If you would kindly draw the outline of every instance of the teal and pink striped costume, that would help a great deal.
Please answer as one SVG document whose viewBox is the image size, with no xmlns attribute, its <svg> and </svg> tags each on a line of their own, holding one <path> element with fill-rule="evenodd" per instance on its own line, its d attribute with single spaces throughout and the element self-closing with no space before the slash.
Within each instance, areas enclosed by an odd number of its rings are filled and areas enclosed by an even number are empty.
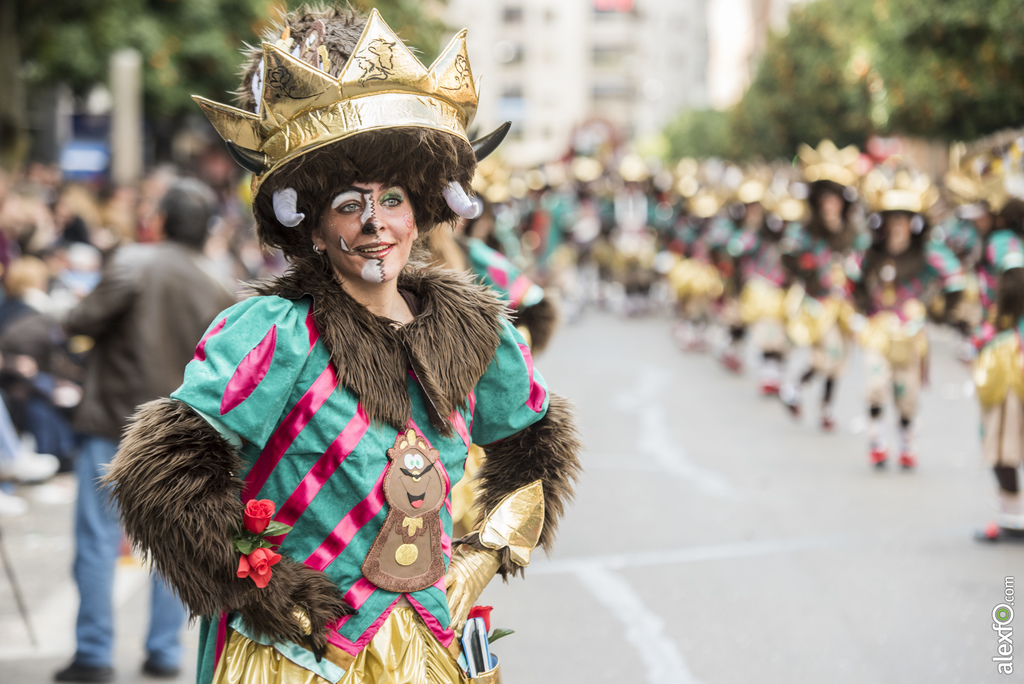
<svg viewBox="0 0 1024 684">
<path fill-rule="evenodd" d="M 225 435 L 242 439 L 240 452 L 246 467 L 242 499 L 272 499 L 277 507 L 275 519 L 295 527 L 280 543 L 280 553 L 328 575 L 357 613 L 329 625 L 328 642 L 354 655 L 368 643 L 401 597 L 372 585 L 361 573 L 360 567 L 387 514 L 382 485 L 388 462 L 386 454 L 399 432 L 394 426 L 371 420 L 358 396 L 340 380 L 313 314 L 311 297 L 256 296 L 225 311 L 208 330 L 186 370 L 184 383 L 171 397 L 192 407 Z M 499 343 L 489 365 L 461 406 L 448 418 L 454 430 L 447 437 L 432 425 L 427 399 L 412 369 L 404 380 L 412 407 L 408 425 L 440 452 L 439 462 L 448 491 L 462 476 L 469 443 L 493 444 L 541 420 L 548 408 L 548 393 L 542 376 L 534 370 L 530 351 L 508 321 L 499 318 Z M 447 647 L 453 639 L 443 577 L 436 585 L 405 595 L 441 644 Z M 207 623 L 201 637 L 200 682 L 210 680 L 228 615 L 221 617 L 219 627 Z M 442 544 L 446 567 L 452 551 L 450 499 L 441 510 Z"/>
<path fill-rule="evenodd" d="M 544 298 L 544 290 L 533 282 L 504 255 L 486 245 L 484 241 L 477 238 L 466 238 L 465 245 L 470 268 L 479 280 L 499 293 L 509 304 L 510 308 L 529 307 L 536 305 Z"/>
</svg>

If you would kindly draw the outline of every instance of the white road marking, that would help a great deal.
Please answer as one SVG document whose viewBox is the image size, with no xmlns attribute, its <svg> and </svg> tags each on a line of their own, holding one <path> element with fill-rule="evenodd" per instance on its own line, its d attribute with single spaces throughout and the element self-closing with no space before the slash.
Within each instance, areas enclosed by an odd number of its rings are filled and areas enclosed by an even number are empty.
<svg viewBox="0 0 1024 684">
<path fill-rule="evenodd" d="M 652 684 L 699 684 L 697 680 L 689 670 L 683 657 L 675 643 L 665 632 L 664 623 L 658 615 L 647 608 L 628 582 L 607 569 L 594 565 L 574 571 L 576 576 L 599 603 L 605 606 L 625 627 L 625 638 L 638 652 L 647 672 L 646 681 Z"/>
<path fill-rule="evenodd" d="M 717 560 L 724 560 L 839 547 L 855 542 L 852 536 L 825 536 L 797 539 L 769 540 L 689 547 L 674 549 L 659 549 L 630 553 L 601 555 L 551 560 L 538 559 L 530 565 L 529 574 L 552 574 L 577 573 L 595 567 L 611 570 Z"/>
<path fill-rule="evenodd" d="M 653 459 L 663 471 L 674 477 L 690 482 L 707 494 L 722 498 L 734 498 L 737 494 L 735 488 L 720 474 L 697 465 L 688 459 L 684 448 L 678 444 L 678 439 L 669 429 L 671 422 L 665 412 L 662 393 L 671 380 L 668 370 L 641 363 L 638 367 L 639 384 L 630 391 L 617 397 L 617 405 L 621 411 L 636 415 L 640 423 L 638 432 L 639 438 L 637 445 L 640 452 Z"/>
</svg>

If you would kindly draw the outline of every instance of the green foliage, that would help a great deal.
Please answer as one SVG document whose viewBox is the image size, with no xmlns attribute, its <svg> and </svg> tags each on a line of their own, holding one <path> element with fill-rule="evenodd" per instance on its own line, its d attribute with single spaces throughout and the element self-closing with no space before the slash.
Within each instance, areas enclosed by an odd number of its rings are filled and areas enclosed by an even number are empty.
<svg viewBox="0 0 1024 684">
<path fill-rule="evenodd" d="M 920 3 L 913 0 L 874 0 L 875 27 L 872 71 L 885 86 L 875 113 L 876 124 L 884 131 L 950 139 L 972 139 L 1006 127 L 1019 126 L 1024 119 L 1024 4 L 1017 0 L 949 0 L 937 3 Z"/>
<path fill-rule="evenodd" d="M 724 156 L 728 153 L 730 140 L 728 114 L 714 110 L 690 110 L 682 113 L 665 127 L 664 134 L 668 141 L 668 156 L 673 159 L 688 157 L 699 158 L 717 156 Z"/>
<path fill-rule="evenodd" d="M 952 140 L 976 138 L 1024 122 L 1024 3 L 1019 0 L 945 0 L 936 3 L 917 0 L 818 0 L 792 9 L 786 34 L 771 36 L 752 84 L 739 104 L 728 111 L 724 137 L 728 138 L 727 155 L 738 159 L 791 157 L 802 141 L 815 146 L 822 138 L 831 138 L 837 145 L 862 144 L 872 134 L 896 134 Z M 723 134 L 717 123 L 710 134 L 695 122 L 714 119 L 703 113 L 693 113 L 692 117 L 680 116 L 665 132 L 673 142 L 673 157 L 689 153 L 674 143 L 695 138 L 697 143 L 685 142 L 684 147 L 698 148 L 702 131 L 717 142 Z"/>
<path fill-rule="evenodd" d="M 22 59 L 32 84 L 67 83 L 80 96 L 107 79 L 109 54 L 120 48 L 131 47 L 139 50 L 144 60 L 144 105 L 147 116 L 172 116 L 196 111 L 190 96 L 197 93 L 222 102 L 238 86 L 243 42 L 254 43 L 269 19 L 274 18 L 286 4 L 284 0 L 50 0 L 19 7 L 17 21 Z M 365 9 L 375 6 L 402 37 L 431 57 L 437 54 L 446 28 L 441 19 L 413 0 L 387 0 L 371 3 L 360 0 L 356 5 Z M 304 3 L 292 0 L 286 6 L 296 8 Z"/>
<path fill-rule="evenodd" d="M 864 73 L 858 73 L 852 66 L 857 50 L 854 38 L 865 29 L 863 2 L 815 2 L 795 9 L 791 14 L 788 34 L 771 37 L 756 76 L 744 98 L 729 114 L 732 143 L 729 155 L 738 158 L 762 157 L 767 159 L 792 156 L 801 142 L 817 143 L 821 138 L 830 137 L 841 146 L 853 142 L 862 143 L 872 128 L 868 114 L 870 95 Z"/>
</svg>

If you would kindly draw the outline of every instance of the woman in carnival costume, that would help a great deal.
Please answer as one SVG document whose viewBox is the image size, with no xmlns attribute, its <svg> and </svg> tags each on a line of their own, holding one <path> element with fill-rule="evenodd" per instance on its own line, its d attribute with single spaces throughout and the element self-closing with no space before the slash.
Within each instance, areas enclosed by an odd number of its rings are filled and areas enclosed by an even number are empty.
<svg viewBox="0 0 1024 684">
<path fill-rule="evenodd" d="M 899 415 L 900 466 L 908 470 L 918 464 L 913 439 L 913 422 L 916 416 L 920 392 L 927 376 L 928 341 L 925 327 L 926 311 L 924 303 L 941 291 L 945 299 L 945 312 L 953 311 L 964 287 L 963 271 L 954 255 L 943 245 L 928 239 L 929 225 L 926 213 L 936 200 L 938 193 L 927 178 L 902 169 L 890 175 L 877 170 L 865 176 L 864 191 L 873 213 L 868 219 L 874 242 L 866 252 L 853 292 L 858 312 L 865 318 L 853 323 L 864 351 L 869 416 L 870 462 L 877 467 L 885 466 L 889 451 L 882 435 L 883 406 L 890 392 Z"/>
<path fill-rule="evenodd" d="M 788 383 L 781 392 L 783 402 L 794 416 L 800 416 L 804 387 L 818 375 L 824 379 L 821 403 L 821 428 L 829 432 L 834 429 L 835 421 L 832 409 L 837 383 L 845 364 L 848 331 L 845 326 L 852 312 L 848 274 L 855 273 L 868 236 L 861 231 L 856 183 L 860 179 L 855 169 L 861 153 L 854 145 L 838 150 L 830 140 L 823 140 L 816 149 L 803 144 L 799 151 L 804 177 L 808 184 L 809 219 L 803 224 L 793 223 L 788 227 L 783 249 L 783 262 L 796 284 L 787 295 L 786 310 L 787 319 L 786 328 L 790 340 L 797 346 L 810 347 L 810 367 L 797 376 L 797 381 Z"/>
<path fill-rule="evenodd" d="M 984 541 L 1024 541 L 1024 502 L 1020 490 L 1020 469 L 1024 462 L 1024 351 L 1022 344 L 1024 324 L 1024 254 L 1013 252 L 1004 256 L 998 267 L 1002 272 L 999 278 L 995 324 L 1000 331 L 981 350 L 975 364 L 974 378 L 982 413 L 982 452 L 984 463 L 992 468 L 997 482 L 997 518 L 977 534 L 978 539 Z"/>
<path fill-rule="evenodd" d="M 780 247 L 787 217 L 791 220 L 798 218 L 803 209 L 800 201 L 776 195 L 777 190 L 768 186 L 771 177 L 747 179 L 737 190 L 737 197 L 742 203 L 744 217 L 740 229 L 729 242 L 728 251 L 735 261 L 741 285 L 739 301 L 739 317 L 744 328 L 752 328 L 753 341 L 761 357 L 759 373 L 760 391 L 765 397 L 779 394 L 783 365 L 788 349 L 788 343 L 783 325 L 783 304 L 787 275 L 781 261 Z"/>
<path fill-rule="evenodd" d="M 960 154 L 953 154 L 954 168 L 945 176 L 945 187 L 959 204 L 953 220 L 943 226 L 935 237 L 945 243 L 961 260 L 967 279 L 965 294 L 958 311 L 952 313 L 961 332 L 968 341 L 960 354 L 962 358 L 969 359 L 996 334 L 997 287 L 1000 275 L 1000 264 L 1012 253 L 1024 253 L 1024 246 L 1019 225 L 1024 217 L 1024 203 L 1007 195 L 1002 174 L 994 172 L 991 155 L 984 154 L 960 161 Z"/>
<path fill-rule="evenodd" d="M 347 9 L 305 9 L 288 15 L 249 56 L 238 109 L 196 98 L 238 162 L 253 173 L 253 206 L 261 242 L 281 249 L 292 266 L 286 275 L 258 286 L 257 295 L 223 312 L 199 343 L 182 385 L 170 398 L 140 406 L 107 479 L 132 544 L 145 552 L 195 616 L 202 616 L 198 682 L 440 682 L 498 681 L 496 667 L 472 680 L 458 663 L 460 634 L 474 600 L 494 574 L 520 573 L 534 545 L 548 546 L 578 469 L 579 445 L 567 403 L 549 392 L 497 297 L 462 274 L 420 267 L 408 258 L 418 235 L 480 209 L 466 191 L 476 162 L 498 143 L 504 130 L 471 144 L 465 134 L 478 102 L 462 31 L 427 70 L 374 10 L 367 19 Z M 479 475 L 478 502 L 487 516 L 469 537 L 453 542 L 449 490 L 460 477 L 470 442 L 484 444 L 488 457 Z"/>
</svg>

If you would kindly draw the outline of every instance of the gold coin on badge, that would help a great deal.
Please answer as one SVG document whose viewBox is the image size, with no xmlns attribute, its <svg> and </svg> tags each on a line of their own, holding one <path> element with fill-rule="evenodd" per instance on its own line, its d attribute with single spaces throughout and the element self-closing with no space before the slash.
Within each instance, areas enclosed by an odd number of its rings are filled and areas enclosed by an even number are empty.
<svg viewBox="0 0 1024 684">
<path fill-rule="evenodd" d="M 395 559 L 398 564 L 404 566 L 408 566 L 414 563 L 418 557 L 418 550 L 416 546 L 412 544 L 403 544 L 396 549 Z"/>
</svg>

